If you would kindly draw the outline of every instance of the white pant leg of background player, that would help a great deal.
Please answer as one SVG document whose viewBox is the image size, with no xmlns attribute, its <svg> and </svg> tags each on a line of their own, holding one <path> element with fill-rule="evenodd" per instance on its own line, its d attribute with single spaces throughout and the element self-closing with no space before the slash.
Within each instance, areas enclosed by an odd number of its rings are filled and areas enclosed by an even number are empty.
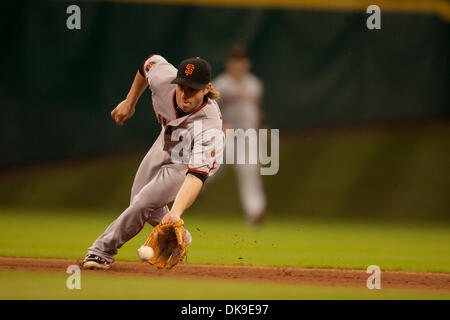
<svg viewBox="0 0 450 320">
<path fill-rule="evenodd" d="M 236 173 L 239 189 L 240 200 L 246 216 L 248 220 L 253 220 L 263 214 L 266 208 L 266 197 L 264 191 L 262 178 L 260 174 L 260 164 L 249 164 L 249 153 L 257 154 L 258 150 L 257 144 L 247 144 L 245 150 L 245 154 L 237 154 L 237 163 L 233 166 Z M 246 130 L 250 127 L 254 127 L 254 123 L 242 123 L 240 127 Z M 244 164 L 238 164 L 240 163 L 246 163 Z"/>
<path fill-rule="evenodd" d="M 233 166 L 236 173 L 239 186 L 239 191 L 241 203 L 247 218 L 250 219 L 255 218 L 262 214 L 265 210 L 266 206 L 266 199 L 260 174 L 260 165 L 240 165 L 238 164 Z"/>
</svg>

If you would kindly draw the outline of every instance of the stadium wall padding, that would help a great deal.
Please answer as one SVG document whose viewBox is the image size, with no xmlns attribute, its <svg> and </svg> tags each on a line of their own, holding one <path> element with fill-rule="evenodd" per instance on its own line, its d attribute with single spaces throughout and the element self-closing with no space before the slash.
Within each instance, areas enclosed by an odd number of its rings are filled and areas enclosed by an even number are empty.
<svg viewBox="0 0 450 320">
<path fill-rule="evenodd" d="M 135 116 L 119 129 L 110 117 L 111 110 L 126 96 L 138 67 L 149 54 L 160 53 L 176 66 L 186 57 L 201 56 L 212 63 L 214 77 L 223 71 L 223 65 L 230 48 L 235 43 L 244 43 L 252 60 L 252 72 L 262 79 L 265 85 L 264 105 L 265 122 L 273 128 L 280 128 L 281 132 L 348 124 L 430 117 L 448 117 L 449 57 L 449 25 L 437 16 L 428 14 L 396 13 L 382 13 L 382 30 L 368 30 L 366 26 L 367 13 L 363 12 L 296 10 L 265 8 L 228 8 L 201 6 L 106 2 L 75 2 L 81 9 L 81 30 L 66 29 L 67 7 L 73 2 L 59 1 L 22 1 L 7 5 L 1 12 L 7 27 L 2 29 L 3 47 L 1 51 L 2 69 L 0 78 L 1 126 L 2 167 L 69 157 L 111 153 L 150 147 L 159 130 L 151 105 L 151 94 L 146 92 L 138 104 Z"/>
</svg>

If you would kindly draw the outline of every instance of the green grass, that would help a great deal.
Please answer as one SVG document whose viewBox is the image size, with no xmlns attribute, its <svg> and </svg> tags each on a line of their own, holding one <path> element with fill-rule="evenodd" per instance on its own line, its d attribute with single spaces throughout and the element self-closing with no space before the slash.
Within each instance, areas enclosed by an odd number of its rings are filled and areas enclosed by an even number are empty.
<svg viewBox="0 0 450 320">
<path fill-rule="evenodd" d="M 234 172 L 228 167 L 206 185 L 195 204 L 182 216 L 193 237 L 193 243 L 189 250 L 187 263 L 364 269 L 371 265 L 378 265 L 383 270 L 450 272 L 450 176 L 450 125 L 438 125 L 394 130 L 372 130 L 320 135 L 280 136 L 280 169 L 277 175 L 263 177 L 268 203 L 269 220 L 261 229 L 251 230 L 244 223 Z M 138 166 L 146 152 L 142 151 L 135 154 L 73 162 L 61 162 L 0 173 L 0 256 L 36 257 L 83 259 L 87 248 L 128 205 L 131 185 Z M 0 276 L 0 299 L 387 299 L 449 299 L 449 293 L 387 290 L 369 290 L 365 288 L 333 288 L 225 281 L 205 281 L 141 277 L 120 277 L 109 274 L 82 274 L 82 290 L 67 290 L 64 284 L 68 274 L 31 272 L 2 272 Z M 120 249 L 116 260 L 137 261 L 136 249 L 146 240 L 152 229 L 148 224 L 144 230 Z"/>
<path fill-rule="evenodd" d="M 205 300 L 234 300 L 249 299 L 253 300 L 268 299 L 281 300 L 320 299 L 450 299 L 450 293 L 446 292 L 418 291 L 407 291 L 390 289 L 370 290 L 362 288 L 321 287 L 226 281 L 190 280 L 179 279 L 140 277 L 132 276 L 127 277 L 105 274 L 81 273 L 81 289 L 68 290 L 65 284 L 69 275 L 63 272 L 55 273 L 8 271 L 0 271 L 0 299 L 36 299 L 40 300 L 51 299 L 123 299 L 194 300 L 200 299 Z"/>
<path fill-rule="evenodd" d="M 374 221 L 430 221 L 450 223 L 450 160 L 450 125 L 436 124 L 429 126 L 383 130 L 356 130 L 350 133 L 340 132 L 325 134 L 284 135 L 282 131 L 280 139 L 280 168 L 277 175 L 263 177 L 269 213 L 279 216 L 290 217 L 340 220 L 347 218 L 366 219 Z M 134 176 L 146 150 L 134 154 L 45 164 L 8 173 L 0 171 L 0 206 L 16 208 L 75 208 L 119 211 L 129 203 L 130 191 Z M 224 166 L 218 177 L 206 185 L 202 193 L 193 206 L 191 211 L 209 217 L 218 215 L 240 217 L 242 213 L 234 172 L 230 166 Z"/>
<path fill-rule="evenodd" d="M 300 267 L 351 268 L 365 269 L 370 265 L 379 265 L 381 269 L 417 271 L 450 272 L 450 233 L 447 225 L 378 224 L 347 222 L 323 222 L 294 219 L 269 219 L 261 229 L 252 230 L 247 227 L 242 219 L 211 216 L 207 218 L 194 215 L 190 216 L 188 211 L 184 217 L 186 225 L 193 235 L 193 243 L 189 250 L 188 263 L 199 264 L 235 264 Z M 118 213 L 107 213 L 70 210 L 50 211 L 26 211 L 4 209 L 0 211 L 0 256 L 37 257 L 80 259 L 84 257 L 86 250 L 114 219 Z M 136 249 L 146 240 L 152 229 L 148 224 L 144 230 L 120 249 L 116 260 L 126 260 L 137 261 Z"/>
</svg>

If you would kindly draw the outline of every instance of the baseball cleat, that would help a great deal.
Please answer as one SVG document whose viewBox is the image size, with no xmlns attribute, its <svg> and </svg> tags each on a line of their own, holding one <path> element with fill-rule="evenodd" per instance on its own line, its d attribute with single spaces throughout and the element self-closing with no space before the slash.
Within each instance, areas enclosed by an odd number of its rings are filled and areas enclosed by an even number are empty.
<svg viewBox="0 0 450 320">
<path fill-rule="evenodd" d="M 81 265 L 82 269 L 101 269 L 106 270 L 110 268 L 111 264 L 109 263 L 104 259 L 98 256 L 93 254 L 90 254 L 86 256 Z"/>
<path fill-rule="evenodd" d="M 248 225 L 252 228 L 256 228 L 260 226 L 265 218 L 266 216 L 266 212 L 264 211 L 259 214 L 255 216 L 251 217 L 248 217 L 247 220 Z"/>
</svg>

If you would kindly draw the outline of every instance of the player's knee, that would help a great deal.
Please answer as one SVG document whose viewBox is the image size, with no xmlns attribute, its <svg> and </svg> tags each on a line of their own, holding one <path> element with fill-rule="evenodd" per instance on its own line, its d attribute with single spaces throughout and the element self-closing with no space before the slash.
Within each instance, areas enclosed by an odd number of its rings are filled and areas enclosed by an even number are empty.
<svg viewBox="0 0 450 320">
<path fill-rule="evenodd" d="M 134 201 L 134 200 L 136 197 L 138 193 L 136 193 L 133 189 L 132 187 L 130 201 L 130 206 Z"/>
<path fill-rule="evenodd" d="M 139 201 L 140 203 L 141 198 L 139 194 L 139 193 L 135 195 L 132 199 L 130 203 L 130 206 L 138 207 L 139 205 Z"/>
<path fill-rule="evenodd" d="M 145 198 L 146 197 L 143 197 L 141 193 L 138 193 L 132 200 L 130 206 L 137 210 L 142 210 L 152 207 Z"/>
<path fill-rule="evenodd" d="M 150 214 L 148 207 L 145 203 L 139 196 L 140 195 L 136 195 L 132 200 L 130 205 L 129 207 L 134 214 L 139 214 L 143 216 L 146 221 L 149 218 Z"/>
</svg>

